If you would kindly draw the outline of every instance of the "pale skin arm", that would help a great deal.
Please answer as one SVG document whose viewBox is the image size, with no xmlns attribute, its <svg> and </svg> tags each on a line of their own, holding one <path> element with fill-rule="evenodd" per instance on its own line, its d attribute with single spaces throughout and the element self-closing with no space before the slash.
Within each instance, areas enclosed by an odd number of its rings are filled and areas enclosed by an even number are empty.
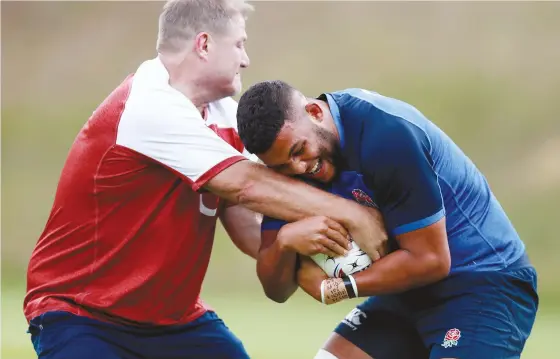
<svg viewBox="0 0 560 359">
<path fill-rule="evenodd" d="M 261 241 L 261 228 L 262 215 L 254 212 L 249 209 L 239 205 L 226 207 L 220 216 L 221 223 L 232 241 L 243 253 L 255 259 L 257 258 L 258 253 Z"/>
<path fill-rule="evenodd" d="M 282 303 L 288 300 L 298 288 L 296 280 L 297 253 L 286 248 L 285 244 L 281 241 L 276 240 L 279 231 L 265 231 L 262 235 L 262 245 L 257 260 L 257 275 L 265 293 L 268 298 L 278 303 Z"/>
<path fill-rule="evenodd" d="M 245 160 L 236 163 L 221 172 L 206 183 L 205 188 L 219 196 L 233 203 L 240 204 L 253 211 L 290 222 L 313 216 L 325 216 L 339 223 L 347 229 L 355 242 L 373 259 L 378 259 L 386 253 L 386 245 L 388 237 L 380 213 L 351 201 L 315 188 L 300 181 L 281 175 L 259 164 Z M 348 242 L 339 244 L 348 248 Z"/>
</svg>

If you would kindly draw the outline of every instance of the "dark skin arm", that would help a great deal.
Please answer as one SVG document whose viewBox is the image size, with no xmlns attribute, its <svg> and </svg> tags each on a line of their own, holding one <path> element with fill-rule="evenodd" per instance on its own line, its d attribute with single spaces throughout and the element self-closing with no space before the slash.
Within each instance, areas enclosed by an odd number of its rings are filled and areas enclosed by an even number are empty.
<svg viewBox="0 0 560 359">
<path fill-rule="evenodd" d="M 221 222 L 228 235 L 237 248 L 247 255 L 255 259 L 257 258 L 258 253 L 261 242 L 261 225 L 262 215 L 256 213 L 242 206 L 235 205 L 233 206 L 227 206 L 220 215 Z"/>
<path fill-rule="evenodd" d="M 296 279 L 297 253 L 289 250 L 285 247 L 281 241 L 276 240 L 279 231 L 264 231 L 262 234 L 262 245 L 257 258 L 257 274 L 266 295 L 270 299 L 278 303 L 282 303 L 291 297 L 298 287 Z"/>
<path fill-rule="evenodd" d="M 379 261 L 375 269 L 366 275 L 365 273 L 358 273 L 355 277 L 359 291 L 365 296 L 402 292 L 415 288 L 427 285 L 441 280 L 448 276 L 451 265 L 451 258 L 448 243 L 445 218 L 427 227 L 397 236 L 397 240 L 401 249 L 394 252 L 389 256 Z"/>
<path fill-rule="evenodd" d="M 446 232 L 445 217 L 439 221 L 427 227 L 397 236 L 400 248 L 374 263 L 370 268 L 354 275 L 360 297 L 372 296 L 386 294 L 399 293 L 436 282 L 447 277 L 451 266 L 451 261 Z M 312 261 L 302 258 L 301 268 L 298 272 L 298 280 L 304 291 L 320 301 L 321 300 L 320 287 L 322 280 L 327 278 Z"/>
<path fill-rule="evenodd" d="M 321 246 L 318 244 L 330 237 L 339 237 L 344 241 L 348 241 L 348 234 L 344 228 L 337 223 L 325 217 L 320 216 L 308 218 L 304 220 L 284 225 L 280 230 L 265 230 L 262 234 L 262 242 L 257 259 L 257 274 L 267 297 L 278 303 L 283 303 L 297 290 L 298 286 L 296 279 L 297 257 L 298 253 L 306 256 L 310 256 L 320 253 Z M 330 252 L 329 255 L 336 256 L 335 252 Z"/>
</svg>

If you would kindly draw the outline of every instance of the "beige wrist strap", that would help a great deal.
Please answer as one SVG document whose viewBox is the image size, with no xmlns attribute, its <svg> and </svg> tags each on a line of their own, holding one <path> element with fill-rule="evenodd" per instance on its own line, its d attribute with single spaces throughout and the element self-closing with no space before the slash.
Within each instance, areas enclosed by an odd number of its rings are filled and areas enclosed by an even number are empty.
<svg viewBox="0 0 560 359">
<path fill-rule="evenodd" d="M 321 286 L 321 299 L 322 303 L 329 305 L 330 304 L 336 303 L 349 298 L 348 291 L 347 293 L 346 287 L 342 278 L 330 278 L 322 281 Z"/>
</svg>

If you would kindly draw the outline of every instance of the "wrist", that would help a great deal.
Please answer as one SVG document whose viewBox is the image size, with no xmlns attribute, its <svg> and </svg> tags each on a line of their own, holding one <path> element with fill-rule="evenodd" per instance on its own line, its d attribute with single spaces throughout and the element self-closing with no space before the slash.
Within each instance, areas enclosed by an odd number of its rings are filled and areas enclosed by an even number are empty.
<svg viewBox="0 0 560 359">
<path fill-rule="evenodd" d="M 359 228 L 362 224 L 367 222 L 370 218 L 369 219 L 367 213 L 362 207 L 362 206 L 355 203 L 350 203 L 350 207 L 348 211 L 344 211 L 344 216 L 339 222 L 349 230 L 354 230 Z"/>
<path fill-rule="evenodd" d="M 321 302 L 328 305 L 336 303 L 342 301 L 346 299 L 354 298 L 358 296 L 356 283 L 352 276 L 348 276 L 341 278 L 329 278 L 322 281 L 320 287 L 320 296 Z"/>
<path fill-rule="evenodd" d="M 288 239 L 289 237 L 285 235 L 285 233 L 284 228 L 287 226 L 284 226 L 278 233 L 276 242 L 280 251 L 285 252 L 293 252 L 293 248 L 292 248 L 290 240 Z"/>
<path fill-rule="evenodd" d="M 352 275 L 348 275 L 343 277 L 343 282 L 348 293 L 349 298 L 355 298 L 359 296 L 358 291 L 357 284 L 353 276 Z"/>
</svg>

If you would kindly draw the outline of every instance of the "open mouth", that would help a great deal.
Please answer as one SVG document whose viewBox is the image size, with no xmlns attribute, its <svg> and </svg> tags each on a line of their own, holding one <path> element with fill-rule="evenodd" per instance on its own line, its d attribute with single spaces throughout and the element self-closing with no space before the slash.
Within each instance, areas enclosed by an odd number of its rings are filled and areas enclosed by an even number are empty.
<svg viewBox="0 0 560 359">
<path fill-rule="evenodd" d="M 323 161 L 320 159 L 318 159 L 316 163 L 311 170 L 311 171 L 307 172 L 311 175 L 314 175 L 318 173 L 321 169 L 323 165 Z"/>
</svg>

